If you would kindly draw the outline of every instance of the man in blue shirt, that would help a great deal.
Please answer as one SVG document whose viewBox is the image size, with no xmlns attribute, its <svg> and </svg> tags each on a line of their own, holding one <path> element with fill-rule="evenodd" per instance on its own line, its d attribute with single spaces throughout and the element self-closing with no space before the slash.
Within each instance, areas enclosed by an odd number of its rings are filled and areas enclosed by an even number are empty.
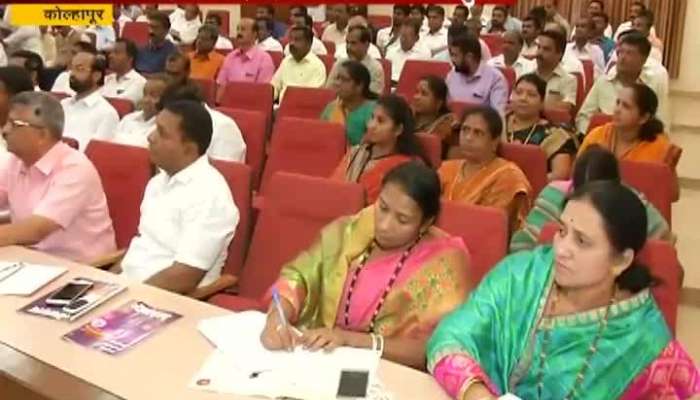
<svg viewBox="0 0 700 400">
<path fill-rule="evenodd" d="M 256 10 L 256 19 L 269 19 L 273 21 L 273 26 L 272 35 L 275 39 L 279 40 L 285 36 L 287 32 L 287 25 L 281 22 L 276 20 L 274 15 L 275 11 L 274 7 L 271 5 L 259 5 Z"/>
<path fill-rule="evenodd" d="M 148 44 L 139 50 L 135 65 L 135 69 L 142 74 L 149 74 L 163 72 L 165 68 L 166 61 L 169 55 L 177 51 L 176 46 L 169 40 L 166 37 L 170 29 L 170 22 L 168 16 L 164 13 L 159 11 L 155 11 L 149 14 L 149 32 L 150 40 Z"/>
</svg>

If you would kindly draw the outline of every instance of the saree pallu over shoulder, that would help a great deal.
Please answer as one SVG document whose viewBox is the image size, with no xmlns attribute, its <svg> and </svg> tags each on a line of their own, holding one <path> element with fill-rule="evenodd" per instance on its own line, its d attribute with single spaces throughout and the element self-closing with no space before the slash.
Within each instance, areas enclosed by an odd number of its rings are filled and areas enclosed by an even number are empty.
<svg viewBox="0 0 700 400">
<path fill-rule="evenodd" d="M 665 134 L 660 134 L 652 141 L 640 141 L 632 148 L 617 158 L 624 160 L 663 163 L 674 169 L 680 156 L 680 149 L 669 141 L 669 137 Z M 578 154 L 580 155 L 590 145 L 597 144 L 606 149 L 614 152 L 615 144 L 615 133 L 613 123 L 609 123 L 594 129 L 586 135 Z"/>
<path fill-rule="evenodd" d="M 450 377 L 442 385 L 450 388 L 455 395 L 461 393 L 476 379 L 484 381 L 496 394 L 510 392 L 524 398 L 537 398 L 543 329 L 538 327 L 553 280 L 553 249 L 545 246 L 511 255 L 501 262 L 482 282 L 463 306 L 446 317 L 439 325 L 428 344 L 427 350 L 429 370 L 437 377 Z M 631 298 L 614 304 L 611 308 L 607 326 L 603 331 L 582 383 L 577 389 L 577 395 L 586 394 L 586 398 L 619 398 L 630 384 L 661 352 L 672 338 L 659 310 L 648 291 L 643 291 Z M 555 317 L 547 326 L 551 331 L 551 338 L 546 348 L 544 364 L 543 398 L 564 398 L 575 383 L 577 374 L 585 360 L 605 312 L 603 308 L 570 316 Z M 462 359 L 461 365 L 468 366 L 462 371 L 456 370 L 454 360 L 457 356 Z"/>
<path fill-rule="evenodd" d="M 372 100 L 368 100 L 353 110 L 348 113 L 340 99 L 335 99 L 325 107 L 321 115 L 321 119 L 327 121 L 342 124 L 345 126 L 346 137 L 351 145 L 358 145 L 361 141 L 366 131 L 368 122 L 371 118 L 376 102 Z"/>
<path fill-rule="evenodd" d="M 339 305 L 343 299 L 345 285 L 352 262 L 360 257 L 374 238 L 374 207 L 370 206 L 354 216 L 342 218 L 330 224 L 322 230 L 319 240 L 282 269 L 281 276 L 277 284 L 281 294 L 294 305 L 297 325 L 308 328 L 334 327 L 337 319 Z M 416 258 L 421 265 L 413 265 L 411 255 L 406 259 L 405 270 L 413 272 L 407 277 L 399 278 L 390 291 L 375 320 L 375 331 L 389 337 L 396 335 L 415 337 L 428 337 L 442 316 L 456 308 L 465 299 L 469 287 L 467 275 L 468 254 L 462 240 L 447 236 L 425 239 L 418 244 L 414 250 L 423 254 Z M 371 273 L 369 266 L 363 273 Z M 365 321 L 367 327 L 370 321 Z"/>
</svg>

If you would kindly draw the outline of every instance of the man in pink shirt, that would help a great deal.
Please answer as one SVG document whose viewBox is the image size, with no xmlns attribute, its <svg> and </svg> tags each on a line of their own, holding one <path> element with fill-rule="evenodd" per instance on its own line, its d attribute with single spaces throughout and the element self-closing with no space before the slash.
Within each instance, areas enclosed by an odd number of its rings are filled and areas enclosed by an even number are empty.
<svg viewBox="0 0 700 400">
<path fill-rule="evenodd" d="M 217 78 L 218 87 L 217 96 L 217 104 L 222 99 L 226 86 L 229 82 L 238 81 L 265 83 L 270 82 L 275 70 L 271 56 L 265 51 L 259 48 L 256 44 L 258 33 L 258 27 L 254 19 L 248 18 L 242 18 L 237 28 L 237 32 L 236 43 L 238 47 L 230 53 L 226 57 Z"/>
<path fill-rule="evenodd" d="M 63 109 L 58 101 L 45 92 L 23 92 L 11 98 L 8 119 L 2 131 L 10 153 L 0 164 L 0 208 L 10 208 L 11 223 L 0 226 L 0 246 L 23 245 L 58 256 L 81 262 L 89 262 L 116 249 L 114 232 L 100 178 L 92 163 L 80 152 L 69 147 L 61 141 L 64 119 Z"/>
</svg>

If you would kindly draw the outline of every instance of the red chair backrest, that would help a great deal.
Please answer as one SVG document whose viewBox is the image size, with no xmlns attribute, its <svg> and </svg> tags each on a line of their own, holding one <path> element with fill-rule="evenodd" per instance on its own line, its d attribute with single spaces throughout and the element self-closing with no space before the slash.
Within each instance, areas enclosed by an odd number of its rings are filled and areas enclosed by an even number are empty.
<svg viewBox="0 0 700 400">
<path fill-rule="evenodd" d="M 597 114 L 593 114 L 590 120 L 587 132 L 589 132 L 596 127 L 604 125 L 612 121 L 612 116 L 607 114 L 599 113 L 595 113 Z"/>
<path fill-rule="evenodd" d="M 508 245 L 508 220 L 506 214 L 503 210 L 495 208 L 464 204 L 451 201 L 442 201 L 442 209 L 436 224 L 440 228 L 453 235 L 462 237 L 470 253 L 470 265 L 471 277 L 476 285 L 507 253 Z"/>
<path fill-rule="evenodd" d="M 373 28 L 378 29 L 384 28 L 392 25 L 392 17 L 387 15 L 369 15 L 368 18 L 369 22 L 372 26 Z"/>
<path fill-rule="evenodd" d="M 266 118 L 266 132 L 269 131 L 272 119 L 273 97 L 273 87 L 268 83 L 240 82 L 229 82 L 224 89 L 224 94 L 219 105 L 224 107 L 262 112 Z"/>
<path fill-rule="evenodd" d="M 275 70 L 278 69 L 284 57 L 284 53 L 283 52 L 275 51 L 267 51 L 270 56 L 271 56 L 275 69 Z"/>
<path fill-rule="evenodd" d="M 532 188 L 532 198 L 535 198 L 548 183 L 547 176 L 547 157 L 541 147 L 536 145 L 529 145 L 517 143 L 508 143 L 502 142 L 499 147 L 499 152 L 500 156 L 515 163 L 521 169 L 528 179 Z"/>
<path fill-rule="evenodd" d="M 335 90 L 327 88 L 317 88 L 297 87 L 291 86 L 288 87 L 277 111 L 276 118 L 291 117 L 313 119 L 319 119 L 327 104 L 334 100 L 336 96 Z"/>
<path fill-rule="evenodd" d="M 321 177 L 329 177 L 342 159 L 346 151 L 346 139 L 344 127 L 341 125 L 318 120 L 312 120 L 288 117 L 278 119 L 274 127 L 269 149 L 268 156 L 263 173 L 259 192 L 265 196 L 270 180 L 275 172 L 282 171 Z"/>
<path fill-rule="evenodd" d="M 87 145 L 85 153 L 94 165 L 101 179 L 114 229 L 117 247 L 121 249 L 127 248 L 132 238 L 137 234 L 140 215 L 140 207 L 146 186 L 151 177 L 152 171 L 150 160 L 149 151 L 144 148 L 113 143 L 93 139 Z"/>
<path fill-rule="evenodd" d="M 579 73 L 576 72 L 571 74 L 576 78 L 577 82 L 577 90 L 575 110 L 578 111 L 582 105 L 585 100 L 586 92 L 584 82 L 584 77 Z"/>
<path fill-rule="evenodd" d="M 584 95 L 584 100 L 594 83 L 595 78 L 594 77 L 594 63 L 590 60 L 580 60 L 583 66 L 585 78 Z"/>
<path fill-rule="evenodd" d="M 149 39 L 149 22 L 135 22 L 129 21 L 125 23 L 121 33 L 121 38 L 128 39 L 134 42 L 138 46 L 144 46 L 148 43 Z"/>
<path fill-rule="evenodd" d="M 271 178 L 269 188 L 258 217 L 245 265 L 240 276 L 239 287 L 241 296 L 251 298 L 261 298 L 278 277 L 282 266 L 293 259 L 301 251 L 306 248 L 317 238 L 321 228 L 341 216 L 354 214 L 364 206 L 364 190 L 361 185 L 350 183 L 333 181 L 328 179 L 278 172 Z"/>
<path fill-rule="evenodd" d="M 126 115 L 134 111 L 134 104 L 130 100 L 126 99 L 110 97 L 104 97 L 113 107 L 117 112 L 120 119 Z"/>
<path fill-rule="evenodd" d="M 326 48 L 328 55 L 333 56 L 334 58 L 336 49 L 336 45 L 334 42 L 328 41 L 323 41 L 323 43 Z"/>
<path fill-rule="evenodd" d="M 224 107 L 217 107 L 217 110 L 232 118 L 236 123 L 241 131 L 243 139 L 246 144 L 246 164 L 252 169 L 252 186 L 255 190 L 258 187 L 265 158 L 266 124 L 265 115 L 259 111 L 255 111 L 235 109 Z"/>
<path fill-rule="evenodd" d="M 313 26 L 314 34 L 317 36 L 322 35 L 324 31 L 324 27 L 325 21 L 315 21 L 313 22 Z"/>
<path fill-rule="evenodd" d="M 384 95 L 391 94 L 391 67 L 392 69 L 391 61 L 383 58 L 379 60 L 382 66 L 384 79 Z"/>
<path fill-rule="evenodd" d="M 199 87 L 201 91 L 203 97 L 209 106 L 215 106 L 216 88 L 216 81 L 209 79 L 192 79 Z"/>
<path fill-rule="evenodd" d="M 222 271 L 234 275 L 238 275 L 243 266 L 245 258 L 245 253 L 248 249 L 252 225 L 252 201 L 251 197 L 252 189 L 252 172 L 249 166 L 243 164 L 229 161 L 210 159 L 211 164 L 222 174 L 228 184 L 239 213 L 239 219 L 234 236 L 228 248 L 228 252 L 226 262 Z"/>
<path fill-rule="evenodd" d="M 228 10 L 216 9 L 211 9 L 207 11 L 207 15 L 213 14 L 217 14 L 221 18 L 220 35 L 228 37 L 230 29 L 230 13 Z"/>
<path fill-rule="evenodd" d="M 410 101 L 413 97 L 417 86 L 421 78 L 428 75 L 434 75 L 442 79 L 444 79 L 452 68 L 450 63 L 438 61 L 412 60 L 406 60 L 397 85 L 396 93 Z"/>
<path fill-rule="evenodd" d="M 483 39 L 490 51 L 492 56 L 495 57 L 503 53 L 502 49 L 503 45 L 503 37 L 498 34 L 485 34 L 480 36 L 481 39 Z"/>
<path fill-rule="evenodd" d="M 335 59 L 334 54 L 329 54 L 325 55 L 318 55 L 319 59 L 320 58 L 324 65 L 326 70 L 326 74 L 329 75 L 334 65 L 336 60 Z M 285 91 L 285 95 L 286 97 L 286 93 Z"/>
<path fill-rule="evenodd" d="M 505 78 L 508 84 L 509 92 L 510 93 L 511 93 L 514 86 L 517 78 L 516 73 L 514 69 L 510 67 L 501 67 L 497 68 L 499 69 Z"/>
<path fill-rule="evenodd" d="M 623 182 L 641 192 L 658 210 L 671 226 L 672 216 L 671 212 L 673 199 L 673 180 L 676 178 L 669 167 L 665 164 L 657 163 L 622 160 L 620 162 L 620 171 Z"/>
<path fill-rule="evenodd" d="M 428 161 L 430 162 L 430 167 L 434 169 L 439 169 L 442 159 L 442 142 L 440 138 L 436 135 L 427 133 L 420 132 L 417 133 L 417 137 L 426 156 Z"/>
<path fill-rule="evenodd" d="M 461 118 L 465 110 L 478 106 L 480 105 L 476 104 L 467 102 L 457 101 L 449 101 L 448 106 L 452 112 L 458 119 Z"/>
<path fill-rule="evenodd" d="M 553 124 L 559 125 L 564 124 L 570 124 L 572 121 L 572 116 L 569 110 L 557 108 L 545 108 L 544 112 L 545 118 Z"/>
<path fill-rule="evenodd" d="M 657 285 L 652 288 L 652 293 L 671 331 L 675 333 L 678 306 L 680 299 L 680 290 L 682 275 L 682 267 L 678 259 L 676 251 L 672 245 L 668 242 L 651 239 L 647 241 L 644 247 L 637 256 L 640 263 L 648 267 L 652 275 L 657 281 Z M 547 223 L 540 232 L 539 241 L 542 245 L 551 243 L 558 229 L 558 225 L 554 223 Z"/>
</svg>

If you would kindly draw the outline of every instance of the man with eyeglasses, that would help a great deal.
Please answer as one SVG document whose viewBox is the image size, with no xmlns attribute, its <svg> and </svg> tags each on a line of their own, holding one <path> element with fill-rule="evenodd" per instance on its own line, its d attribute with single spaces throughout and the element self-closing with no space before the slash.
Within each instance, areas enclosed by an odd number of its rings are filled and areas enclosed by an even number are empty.
<svg viewBox="0 0 700 400">
<path fill-rule="evenodd" d="M 58 101 L 46 93 L 29 91 L 20 93 L 11 98 L 8 117 L 3 129 L 3 136 L 7 142 L 8 151 L 12 154 L 0 166 L 0 208 L 10 210 L 11 223 L 0 226 L 0 246 L 20 245 L 79 262 L 88 263 L 116 249 L 114 232 L 100 178 L 93 164 L 81 153 L 61 142 L 64 119 L 64 113 Z"/>
</svg>

